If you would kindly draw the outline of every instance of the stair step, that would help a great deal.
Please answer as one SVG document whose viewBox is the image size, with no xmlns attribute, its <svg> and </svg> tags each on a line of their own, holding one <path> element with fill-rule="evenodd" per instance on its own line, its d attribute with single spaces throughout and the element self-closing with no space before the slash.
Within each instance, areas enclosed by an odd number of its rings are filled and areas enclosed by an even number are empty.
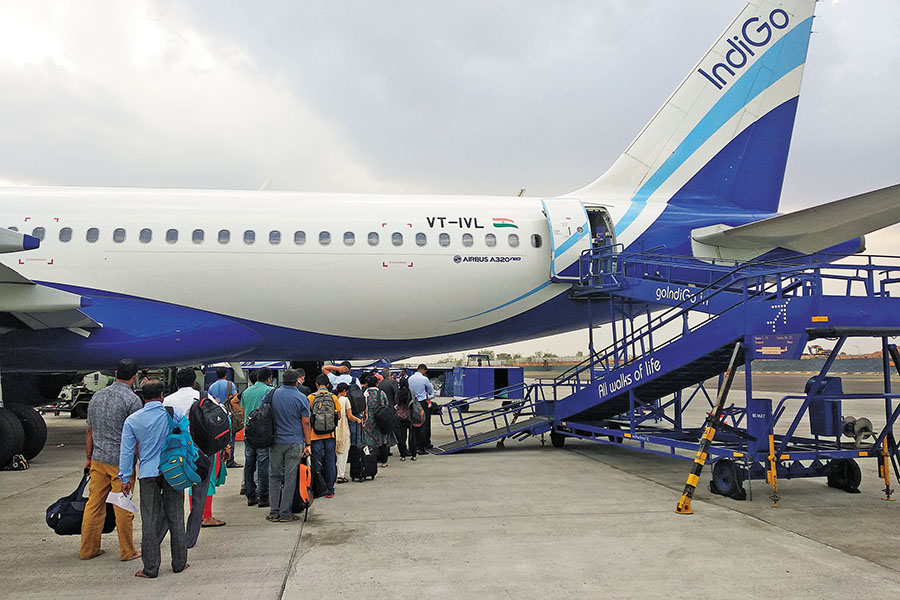
<svg viewBox="0 0 900 600">
<path fill-rule="evenodd" d="M 430 453 L 438 455 L 451 453 L 506 437 L 513 437 L 527 433 L 533 428 L 550 428 L 551 419 L 543 416 L 535 416 L 503 427 L 469 436 L 468 440 L 464 439 L 434 447 L 428 450 Z"/>
</svg>

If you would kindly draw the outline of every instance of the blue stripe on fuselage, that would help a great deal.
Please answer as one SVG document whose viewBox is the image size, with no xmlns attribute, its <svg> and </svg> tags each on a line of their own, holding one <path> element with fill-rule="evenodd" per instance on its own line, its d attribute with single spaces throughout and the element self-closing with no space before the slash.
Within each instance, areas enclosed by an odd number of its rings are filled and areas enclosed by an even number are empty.
<svg viewBox="0 0 900 600">
<path fill-rule="evenodd" d="M 33 330 L 14 330 L 0 337 L 0 368 L 12 371 L 83 371 L 112 368 L 122 357 L 134 358 L 142 367 L 199 364 L 219 360 L 267 360 L 276 359 L 311 360 L 421 355 L 510 342 L 574 330 L 583 326 L 587 318 L 587 303 L 571 301 L 565 292 L 525 312 L 493 324 L 453 334 L 404 340 L 388 340 L 324 334 L 282 327 L 125 295 L 65 285 L 44 283 L 51 287 L 91 297 L 94 304 L 83 312 L 105 325 L 86 339 L 65 329 Z"/>
</svg>

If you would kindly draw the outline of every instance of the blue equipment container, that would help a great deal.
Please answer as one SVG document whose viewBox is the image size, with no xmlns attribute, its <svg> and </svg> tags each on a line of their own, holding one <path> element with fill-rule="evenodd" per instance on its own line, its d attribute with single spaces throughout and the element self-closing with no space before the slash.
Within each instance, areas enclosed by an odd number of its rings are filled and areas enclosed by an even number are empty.
<svg viewBox="0 0 900 600">
<path fill-rule="evenodd" d="M 829 437 L 839 436 L 841 431 L 841 399 L 824 399 L 820 396 L 843 396 L 842 382 L 841 378 L 829 376 L 823 379 L 815 396 L 810 399 L 809 409 L 810 429 L 813 435 Z M 813 377 L 808 380 L 804 392 L 809 395 L 817 378 Z"/>
</svg>

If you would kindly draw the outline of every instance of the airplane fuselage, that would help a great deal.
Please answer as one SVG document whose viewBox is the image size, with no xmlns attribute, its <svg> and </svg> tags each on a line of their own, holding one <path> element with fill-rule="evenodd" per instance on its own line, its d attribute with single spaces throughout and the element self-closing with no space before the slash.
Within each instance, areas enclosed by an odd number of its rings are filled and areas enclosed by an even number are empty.
<svg viewBox="0 0 900 600">
<path fill-rule="evenodd" d="M 45 370 L 39 364 L 47 359 L 47 337 L 54 336 L 56 363 L 71 349 L 71 364 L 49 364 L 48 369 L 104 367 L 117 356 L 135 355 L 169 364 L 188 359 L 233 357 L 250 359 L 403 356 L 506 342 L 573 329 L 584 324 L 584 304 L 566 299 L 569 284 L 549 282 L 550 233 L 540 200 L 528 198 L 382 196 L 227 191 L 18 188 L 5 192 L 0 224 L 42 237 L 40 249 L 0 257 L 0 261 L 33 281 L 91 298 L 84 312 L 104 326 L 84 337 L 67 330 L 13 330 L 2 336 L 2 366 L 7 369 Z"/>
</svg>

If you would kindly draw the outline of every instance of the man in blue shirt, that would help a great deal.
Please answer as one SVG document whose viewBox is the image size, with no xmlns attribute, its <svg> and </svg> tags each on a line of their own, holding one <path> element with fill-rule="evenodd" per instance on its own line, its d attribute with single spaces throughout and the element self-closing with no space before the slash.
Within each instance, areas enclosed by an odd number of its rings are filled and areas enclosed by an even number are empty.
<svg viewBox="0 0 900 600">
<path fill-rule="evenodd" d="M 269 450 L 269 480 L 270 512 L 266 519 L 271 522 L 290 522 L 300 519 L 291 511 L 294 492 L 298 485 L 298 471 L 301 458 L 309 455 L 311 434 L 310 423 L 310 408 L 307 398 L 303 396 L 298 387 L 299 374 L 297 370 L 289 369 L 282 374 L 282 385 L 273 393 L 272 402 L 275 425 L 275 437 L 274 444 Z"/>
<path fill-rule="evenodd" d="M 435 390 L 431 382 L 426 375 L 427 367 L 424 363 L 417 366 L 417 372 L 410 376 L 408 382 L 411 393 L 415 395 L 416 400 L 418 400 L 425 412 L 425 419 L 421 426 L 417 429 L 417 446 L 424 454 L 426 450 L 432 447 L 430 436 L 431 432 L 430 424 L 431 418 L 431 402 L 435 395 Z"/>
<path fill-rule="evenodd" d="M 163 536 L 158 533 L 165 530 L 163 522 L 167 525 L 170 535 L 173 572 L 178 573 L 188 567 L 185 536 L 183 491 L 173 489 L 159 473 L 160 456 L 168 431 L 168 416 L 162 404 L 164 386 L 157 380 L 152 380 L 144 385 L 141 391 L 144 399 L 144 407 L 127 418 L 123 426 L 119 470 L 123 493 L 130 494 L 133 490 L 134 461 L 136 448 L 138 454 L 140 478 L 140 508 L 142 519 L 142 540 L 141 545 L 143 569 L 134 574 L 138 577 L 157 578 L 161 560 L 160 546 Z M 176 410 L 176 418 L 180 416 Z"/>
</svg>

